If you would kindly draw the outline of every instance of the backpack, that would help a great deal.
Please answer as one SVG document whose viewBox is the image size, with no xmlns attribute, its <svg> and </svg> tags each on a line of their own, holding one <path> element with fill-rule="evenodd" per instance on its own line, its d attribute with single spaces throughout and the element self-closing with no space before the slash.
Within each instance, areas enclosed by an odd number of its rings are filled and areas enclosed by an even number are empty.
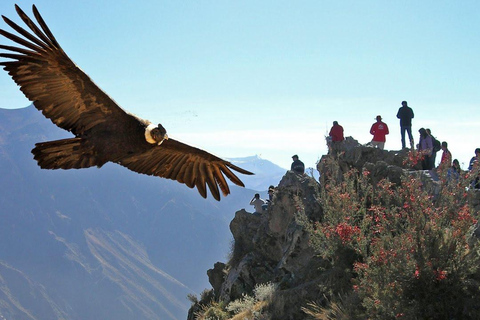
<svg viewBox="0 0 480 320">
<path fill-rule="evenodd" d="M 437 152 L 441 150 L 441 145 L 440 141 L 435 138 L 436 137 L 431 136 L 432 140 L 433 150 L 433 152 Z"/>
</svg>

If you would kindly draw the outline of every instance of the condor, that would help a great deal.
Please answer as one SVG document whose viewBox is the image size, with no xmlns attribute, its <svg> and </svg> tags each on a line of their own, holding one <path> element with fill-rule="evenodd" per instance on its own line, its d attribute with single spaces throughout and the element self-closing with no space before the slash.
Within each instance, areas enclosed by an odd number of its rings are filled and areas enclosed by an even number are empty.
<svg viewBox="0 0 480 320">
<path fill-rule="evenodd" d="M 34 5 L 33 10 L 38 26 L 16 5 L 17 13 L 32 32 L 27 31 L 6 17 L 2 16 L 5 22 L 21 36 L 0 29 L 0 34 L 18 44 L 20 47 L 0 45 L 0 49 L 5 50 L 0 56 L 9 60 L 0 63 L 17 84 L 25 95 L 43 115 L 59 127 L 71 132 L 75 137 L 62 140 L 37 143 L 32 152 L 40 167 L 44 169 L 77 169 L 95 166 L 100 167 L 109 162 L 117 163 L 135 172 L 175 180 L 191 188 L 196 187 L 203 198 L 207 198 L 207 185 L 214 199 L 220 200 L 220 189 L 225 197 L 230 191 L 225 176 L 238 186 L 245 186 L 242 182 L 231 170 L 250 175 L 251 173 L 205 151 L 169 138 L 165 129 L 161 124 L 157 126 L 123 110 L 105 93 L 66 55 L 45 23 Z"/>
</svg>

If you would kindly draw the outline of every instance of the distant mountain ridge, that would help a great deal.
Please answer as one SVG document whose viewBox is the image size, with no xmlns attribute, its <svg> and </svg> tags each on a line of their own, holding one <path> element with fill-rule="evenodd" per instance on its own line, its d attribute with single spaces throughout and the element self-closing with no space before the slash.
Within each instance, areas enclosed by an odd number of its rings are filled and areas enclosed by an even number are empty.
<svg viewBox="0 0 480 320">
<path fill-rule="evenodd" d="M 253 156 L 238 158 L 233 158 L 227 159 L 232 163 L 241 167 L 256 174 L 252 176 L 246 176 L 242 177 L 242 181 L 243 180 L 247 188 L 259 191 L 266 191 L 271 184 L 276 186 L 286 172 L 286 170 L 268 160 L 262 159 L 260 156 L 257 155 Z"/>
<path fill-rule="evenodd" d="M 250 210 L 249 201 L 255 191 L 232 186 L 232 194 L 218 202 L 209 197 L 206 201 L 195 191 L 174 181 L 137 174 L 115 164 L 108 164 L 100 169 L 94 168 L 75 170 L 40 170 L 30 152 L 36 142 L 69 137 L 69 133 L 57 128 L 31 105 L 21 109 L 0 109 L 0 189 L 2 193 L 0 202 L 0 319 L 154 319 L 185 319 L 189 305 L 186 294 L 200 292 L 208 284 L 205 272 L 213 261 L 224 259 L 229 249 L 231 238 L 228 227 L 235 211 L 241 208 Z M 279 183 L 263 173 L 256 178 Z M 253 179 L 247 186 L 255 185 Z"/>
<path fill-rule="evenodd" d="M 247 188 L 259 191 L 266 191 L 270 185 L 278 186 L 277 185 L 288 170 L 281 167 L 268 160 L 262 158 L 258 155 L 240 158 L 229 158 L 228 160 L 234 164 L 246 169 L 256 174 L 253 176 L 246 176 L 242 178 Z M 305 173 L 318 181 L 319 177 L 319 174 L 317 170 L 313 168 L 306 168 Z"/>
</svg>

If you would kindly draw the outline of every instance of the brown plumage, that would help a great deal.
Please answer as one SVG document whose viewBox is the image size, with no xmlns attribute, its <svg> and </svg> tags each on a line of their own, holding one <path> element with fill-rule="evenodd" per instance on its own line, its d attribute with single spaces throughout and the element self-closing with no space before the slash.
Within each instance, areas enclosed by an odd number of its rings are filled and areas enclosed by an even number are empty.
<svg viewBox="0 0 480 320">
<path fill-rule="evenodd" d="M 208 186 L 214 199 L 220 200 L 220 189 L 225 197 L 230 191 L 225 176 L 238 186 L 245 186 L 242 182 L 231 170 L 246 174 L 253 174 L 205 151 L 182 143 L 173 139 L 169 139 L 162 125 L 154 126 L 149 122 L 126 112 L 121 108 L 90 79 L 64 52 L 43 20 L 35 6 L 33 12 L 40 28 L 16 5 L 17 12 L 23 21 L 33 33 L 29 32 L 2 15 L 4 21 L 22 37 L 0 29 L 0 34 L 17 43 L 20 47 L 0 45 L 0 49 L 6 50 L 0 56 L 9 59 L 0 63 L 18 85 L 27 98 L 33 102 L 35 107 L 59 127 L 73 133 L 75 138 L 38 143 L 32 152 L 40 167 L 46 169 L 58 169 L 85 168 L 95 166 L 100 167 L 109 161 L 120 164 L 135 172 L 171 179 L 184 184 L 191 188 L 196 187 L 201 195 L 206 199 Z"/>
</svg>

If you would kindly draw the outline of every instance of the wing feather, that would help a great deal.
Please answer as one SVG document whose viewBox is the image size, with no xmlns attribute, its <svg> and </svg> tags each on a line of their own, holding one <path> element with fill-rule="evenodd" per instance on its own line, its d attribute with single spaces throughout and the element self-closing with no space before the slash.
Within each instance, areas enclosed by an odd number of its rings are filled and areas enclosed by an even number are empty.
<svg viewBox="0 0 480 320">
<path fill-rule="evenodd" d="M 177 181 L 186 185 L 191 188 L 196 187 L 199 193 L 205 198 L 207 197 L 207 186 L 214 199 L 220 200 L 220 189 L 225 197 L 230 193 L 230 189 L 225 178 L 226 177 L 234 183 L 240 186 L 244 186 L 243 182 L 231 171 L 234 170 L 249 175 L 253 174 L 205 151 L 182 143 L 173 139 L 170 139 L 163 142 L 161 145 L 153 147 L 146 152 L 123 159 L 119 163 L 133 171 L 140 173 L 162 177 Z"/>
<path fill-rule="evenodd" d="M 206 198 L 207 195 L 206 190 L 206 176 L 204 164 L 201 162 L 199 162 L 199 173 L 196 177 L 195 184 L 199 192 L 202 196 L 202 197 Z"/>
<path fill-rule="evenodd" d="M 190 188 L 192 188 L 195 186 L 193 177 L 194 163 L 192 162 L 188 162 L 185 166 L 184 174 L 182 179 L 186 185 Z"/>
<path fill-rule="evenodd" d="M 38 38 L 37 38 L 21 27 L 6 17 L 3 17 L 4 21 L 13 29 L 26 38 L 46 50 L 51 42 L 49 40 L 37 27 L 17 5 L 16 7 L 17 12 L 26 25 L 36 34 Z"/>
<path fill-rule="evenodd" d="M 226 176 L 233 182 L 237 185 L 244 187 L 244 185 L 242 181 L 231 171 L 228 167 L 230 163 L 222 163 L 218 165 L 223 174 Z"/>
<path fill-rule="evenodd" d="M 172 175 L 178 182 L 183 183 L 185 184 L 184 177 L 185 176 L 184 173 L 186 169 L 187 169 L 189 165 L 188 157 L 189 156 L 185 155 L 181 158 L 181 160 L 177 162 L 175 171 L 174 172 Z"/>
<path fill-rule="evenodd" d="M 207 184 L 213 197 L 218 201 L 220 200 L 220 195 L 217 181 L 214 177 L 213 171 L 210 169 L 211 165 L 207 163 L 203 163 L 204 168 L 204 172 Z"/>
<path fill-rule="evenodd" d="M 1 45 L 0 49 L 5 50 L 0 56 L 9 60 L 0 63 L 18 85 L 27 98 L 48 118 L 59 127 L 78 135 L 96 126 L 108 123 L 112 121 L 120 128 L 125 127 L 121 124 L 132 121 L 134 118 L 123 110 L 88 77 L 66 54 L 60 46 L 34 5 L 33 12 L 38 25 L 27 16 L 20 8 L 16 6 L 17 13 L 31 32 L 21 27 L 10 19 L 3 17 L 4 21 L 21 36 L 10 33 L 4 30 L 0 30 L 0 34 L 16 43 L 19 47 Z"/>
<path fill-rule="evenodd" d="M 230 192 L 230 190 L 227 181 L 226 181 L 224 176 L 218 166 L 213 166 L 213 170 L 215 175 L 215 177 L 221 189 L 224 196 L 228 195 Z"/>
<path fill-rule="evenodd" d="M 186 184 L 185 177 L 185 172 L 190 166 L 190 162 L 186 161 L 181 165 L 179 165 L 180 167 L 180 169 L 177 174 L 177 180 L 181 183 L 182 183 Z"/>
<path fill-rule="evenodd" d="M 166 162 L 166 161 L 161 163 L 165 164 L 162 166 L 161 167 L 159 163 L 158 166 L 160 170 L 156 171 L 159 173 L 155 175 L 161 174 L 160 175 L 163 177 L 174 180 L 171 177 L 171 173 L 174 169 L 174 165 L 176 161 L 177 157 L 176 156 L 172 156 L 174 157 L 171 157 L 170 161 Z M 151 163 L 153 159 L 148 159 L 148 160 L 147 164 Z"/>
<path fill-rule="evenodd" d="M 191 177 L 190 177 L 192 185 L 194 186 L 196 185 L 197 177 L 199 174 L 200 168 L 199 170 L 200 161 L 196 160 L 198 161 L 193 161 L 193 165 Z"/>
<path fill-rule="evenodd" d="M 20 37 L 11 33 L 0 29 L 0 34 L 9 39 L 15 42 L 36 52 L 44 52 L 44 48 L 41 46 L 36 45 Z M 2 16 L 5 21 L 9 18 Z"/>
<path fill-rule="evenodd" d="M 176 180 L 182 183 L 184 182 L 180 180 L 178 174 L 180 170 L 181 170 L 188 158 L 188 155 L 184 154 L 183 155 L 179 155 L 175 160 L 175 164 L 173 165 L 169 175 L 167 178 L 174 180 Z"/>
<path fill-rule="evenodd" d="M 52 44 L 56 46 L 56 47 L 60 47 L 58 43 L 50 30 L 40 14 L 35 5 L 33 5 L 32 8 L 32 10 L 36 19 L 39 23 L 45 33 L 50 41 L 52 41 Z"/>
</svg>

